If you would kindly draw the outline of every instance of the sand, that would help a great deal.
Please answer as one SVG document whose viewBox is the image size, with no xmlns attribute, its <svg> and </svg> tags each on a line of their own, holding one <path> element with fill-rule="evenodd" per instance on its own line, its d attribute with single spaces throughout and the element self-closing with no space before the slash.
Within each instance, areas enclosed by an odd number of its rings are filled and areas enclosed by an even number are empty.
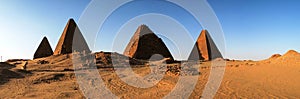
<svg viewBox="0 0 300 99">
<path fill-rule="evenodd" d="M 296 56 L 299 54 L 288 54 L 274 58 L 273 57 L 271 62 L 267 60 L 259 61 L 227 61 L 226 70 L 220 87 L 215 96 L 216 99 L 223 98 L 221 99 L 228 98 L 300 98 L 300 76 L 300 66 L 295 57 L 286 63 L 288 57 Z M 0 87 L 0 98 L 73 98 L 78 99 L 85 98 L 76 81 L 76 78 L 73 72 L 72 60 L 70 59 L 71 55 L 64 55 L 60 56 L 52 56 L 31 61 L 29 61 L 27 71 L 22 71 L 18 69 L 21 66 L 8 65 L 4 63 L 0 63 L 0 71 L 5 71 L 0 74 L 2 79 L 7 73 L 12 75 L 12 77 L 6 77 L 5 80 L 1 80 Z M 112 69 L 108 68 L 100 68 L 98 70 L 108 88 L 116 95 L 121 98 L 161 98 L 168 94 L 174 87 L 178 79 L 178 75 L 174 73 L 168 72 L 162 81 L 161 81 L 154 87 L 146 89 L 132 87 L 127 85 L 119 79 Z M 198 82 L 190 98 L 200 98 L 210 73 L 210 68 L 209 66 L 210 62 L 204 62 L 199 69 L 201 73 L 200 75 L 190 75 L 191 77 L 195 76 L 199 76 Z M 149 67 L 140 67 L 134 68 L 134 72 L 142 76 L 149 73 Z M 123 78 L 131 78 L 129 76 Z"/>
<path fill-rule="evenodd" d="M 285 63 L 287 64 L 273 64 L 257 62 L 252 63 L 255 65 L 244 65 L 250 62 L 241 62 L 239 65 L 235 62 L 227 62 L 231 65 L 226 68 L 226 72 L 220 88 L 215 98 L 299 98 L 300 96 L 300 83 L 299 85 L 300 77 L 296 75 L 300 75 L 300 69 L 299 64 Z M 232 65 L 234 67 L 229 67 Z"/>
</svg>

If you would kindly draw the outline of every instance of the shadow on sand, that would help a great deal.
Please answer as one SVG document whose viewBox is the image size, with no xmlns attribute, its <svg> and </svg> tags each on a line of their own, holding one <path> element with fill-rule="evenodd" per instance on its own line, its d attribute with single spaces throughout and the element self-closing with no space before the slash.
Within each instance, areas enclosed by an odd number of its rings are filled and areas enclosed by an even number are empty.
<svg viewBox="0 0 300 99">
<path fill-rule="evenodd" d="M 6 83 L 11 79 L 18 78 L 23 78 L 25 77 L 22 72 L 18 73 L 20 72 L 16 72 L 9 69 L 11 69 L 15 67 L 16 66 L 7 63 L 1 62 L 0 65 L 0 85 L 2 85 Z"/>
</svg>

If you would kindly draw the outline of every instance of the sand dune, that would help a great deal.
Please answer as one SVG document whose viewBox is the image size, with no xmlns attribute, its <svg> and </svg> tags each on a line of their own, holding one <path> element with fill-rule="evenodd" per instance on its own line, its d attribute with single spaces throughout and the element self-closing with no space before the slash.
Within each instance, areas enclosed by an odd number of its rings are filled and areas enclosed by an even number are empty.
<svg viewBox="0 0 300 99">
<path fill-rule="evenodd" d="M 272 55 L 269 59 L 267 59 L 260 62 L 270 63 L 279 64 L 286 63 L 290 63 L 285 65 L 294 64 L 299 64 L 300 60 L 299 62 L 300 58 L 300 53 L 297 52 L 293 50 L 289 50 L 289 51 L 284 54 L 285 55 L 276 54 Z"/>
</svg>

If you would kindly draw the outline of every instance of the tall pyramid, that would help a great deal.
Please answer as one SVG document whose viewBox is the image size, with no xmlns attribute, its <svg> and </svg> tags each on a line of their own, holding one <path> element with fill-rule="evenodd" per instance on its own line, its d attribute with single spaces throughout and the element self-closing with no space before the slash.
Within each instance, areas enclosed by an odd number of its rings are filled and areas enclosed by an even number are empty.
<svg viewBox="0 0 300 99">
<path fill-rule="evenodd" d="M 202 30 L 202 31 L 196 42 L 188 59 L 189 60 L 203 60 L 207 61 L 212 60 L 218 58 L 223 58 L 223 57 L 219 50 L 215 44 L 213 40 L 209 34 L 210 33 L 206 30 Z"/>
<path fill-rule="evenodd" d="M 157 54 L 161 55 L 165 58 L 171 58 L 172 61 L 173 59 L 173 57 L 170 52 L 166 46 L 163 42 L 161 38 L 160 38 L 151 31 L 148 26 L 144 25 L 140 25 L 131 39 L 125 50 L 123 54 L 129 57 L 137 59 L 147 60 L 151 58 L 152 55 Z M 150 59 L 152 60 L 161 60 L 159 59 Z"/>
<path fill-rule="evenodd" d="M 53 51 L 51 47 L 47 38 L 45 37 L 44 37 L 37 49 L 35 53 L 34 52 L 34 56 L 33 59 L 42 58 L 43 57 L 47 57 L 53 55 Z"/>
<path fill-rule="evenodd" d="M 74 51 L 80 52 L 84 51 L 88 53 L 91 52 L 84 38 L 77 25 L 73 19 L 69 19 L 69 20 L 61 36 L 54 52 L 54 55 L 66 54 L 71 53 Z"/>
</svg>

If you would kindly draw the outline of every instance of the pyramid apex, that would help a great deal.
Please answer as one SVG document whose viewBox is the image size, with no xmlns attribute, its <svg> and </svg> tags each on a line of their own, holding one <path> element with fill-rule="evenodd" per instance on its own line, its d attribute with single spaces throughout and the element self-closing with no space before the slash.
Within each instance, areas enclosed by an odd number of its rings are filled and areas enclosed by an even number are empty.
<svg viewBox="0 0 300 99">
<path fill-rule="evenodd" d="M 136 33 L 137 33 L 141 36 L 146 34 L 153 33 L 153 32 L 147 25 L 143 24 L 139 26 Z"/>
<path fill-rule="evenodd" d="M 76 24 L 75 20 L 72 18 L 71 17 L 68 21 L 68 23 Z"/>
<path fill-rule="evenodd" d="M 141 24 L 140 27 L 149 27 L 145 24 Z"/>
<path fill-rule="evenodd" d="M 42 42 L 49 42 L 46 36 L 44 36 L 42 40 Z"/>
<path fill-rule="evenodd" d="M 74 21 L 74 19 L 73 18 L 69 18 L 69 21 Z"/>
<path fill-rule="evenodd" d="M 200 32 L 204 33 L 208 33 L 208 30 L 204 29 Z"/>
<path fill-rule="evenodd" d="M 149 29 L 149 27 L 147 25 L 143 24 L 142 24 L 138 27 L 144 29 Z"/>
<path fill-rule="evenodd" d="M 46 35 L 45 37 L 44 35 L 43 39 L 47 39 Z"/>
</svg>

